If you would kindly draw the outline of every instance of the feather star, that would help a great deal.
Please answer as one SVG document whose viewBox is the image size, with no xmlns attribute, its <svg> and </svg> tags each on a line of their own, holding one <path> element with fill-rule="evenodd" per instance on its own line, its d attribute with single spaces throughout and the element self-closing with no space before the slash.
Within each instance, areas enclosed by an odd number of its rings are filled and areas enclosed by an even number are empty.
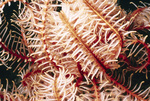
<svg viewBox="0 0 150 101">
<path fill-rule="evenodd" d="M 148 41 L 149 38 L 148 33 L 150 30 L 150 4 L 141 2 L 141 6 L 137 6 L 136 4 L 132 3 L 137 9 L 132 12 L 127 14 L 127 12 L 117 5 L 117 0 L 0 0 L 0 69 L 1 67 L 0 74 L 0 100 L 7 101 L 150 101 L 150 45 Z M 3 76 L 7 74 L 7 78 Z"/>
</svg>

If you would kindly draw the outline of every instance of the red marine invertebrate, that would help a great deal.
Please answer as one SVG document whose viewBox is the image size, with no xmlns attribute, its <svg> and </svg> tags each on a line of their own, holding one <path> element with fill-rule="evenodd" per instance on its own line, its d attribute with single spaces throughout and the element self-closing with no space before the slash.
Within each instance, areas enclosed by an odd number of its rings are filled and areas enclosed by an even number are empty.
<svg viewBox="0 0 150 101">
<path fill-rule="evenodd" d="M 1 86 L 0 99 L 4 100 L 35 101 L 44 100 L 49 101 L 53 100 L 60 101 L 135 101 L 149 101 L 150 97 L 149 75 L 150 55 L 150 45 L 146 40 L 148 36 L 140 33 L 139 30 L 149 30 L 149 4 L 144 4 L 143 2 L 144 7 L 137 7 L 137 10 L 130 14 L 126 14 L 124 10 L 116 4 L 117 0 L 33 0 L 29 1 L 23 0 L 7 0 L 3 1 L 0 1 L 0 18 L 1 16 L 0 35 L 1 39 L 0 44 L 0 61 L 3 67 L 8 71 L 17 74 L 13 82 L 13 87 L 10 87 L 11 83 L 7 79 L 6 87 Z M 14 3 L 16 11 L 12 10 L 9 17 L 5 9 L 10 8 Z M 139 76 L 139 80 L 135 79 Z"/>
</svg>

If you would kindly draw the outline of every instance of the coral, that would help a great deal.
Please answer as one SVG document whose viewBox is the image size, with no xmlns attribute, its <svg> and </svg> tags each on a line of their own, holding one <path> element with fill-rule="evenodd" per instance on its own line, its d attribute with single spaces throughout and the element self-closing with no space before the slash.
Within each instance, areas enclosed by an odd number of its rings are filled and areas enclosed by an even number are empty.
<svg viewBox="0 0 150 101">
<path fill-rule="evenodd" d="M 6 101 L 149 101 L 150 97 L 150 45 L 148 41 L 149 36 L 148 35 L 150 28 L 150 8 L 148 3 L 141 2 L 142 6 L 138 6 L 133 3 L 137 9 L 129 14 L 119 6 L 117 4 L 117 0 L 0 0 L 0 54 L 1 74 L 0 99 Z M 4 77 L 2 73 L 5 71 L 9 73 L 13 77 Z"/>
</svg>

